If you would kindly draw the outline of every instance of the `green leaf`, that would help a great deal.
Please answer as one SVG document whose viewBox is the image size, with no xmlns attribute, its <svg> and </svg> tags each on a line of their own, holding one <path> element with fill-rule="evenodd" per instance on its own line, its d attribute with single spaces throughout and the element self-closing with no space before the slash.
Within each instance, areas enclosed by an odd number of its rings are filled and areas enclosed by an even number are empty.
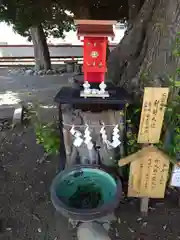
<svg viewBox="0 0 180 240">
<path fill-rule="evenodd" d="M 175 87 L 176 87 L 180 88 L 180 81 L 175 81 Z"/>
</svg>

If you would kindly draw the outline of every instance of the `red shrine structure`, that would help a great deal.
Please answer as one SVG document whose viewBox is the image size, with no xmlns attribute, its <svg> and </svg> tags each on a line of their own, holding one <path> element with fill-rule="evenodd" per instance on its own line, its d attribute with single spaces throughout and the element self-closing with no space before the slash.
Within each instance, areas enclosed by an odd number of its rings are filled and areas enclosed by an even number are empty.
<svg viewBox="0 0 180 240">
<path fill-rule="evenodd" d="M 116 21 L 88 20 L 75 20 L 75 23 L 77 27 L 77 32 L 78 38 L 83 37 L 83 56 L 84 58 L 83 63 L 84 81 L 88 81 L 90 83 L 94 82 L 99 83 L 103 82 L 105 78 L 105 73 L 107 69 L 106 64 L 106 54 L 108 41 L 108 37 L 114 38 L 113 25 L 116 24 Z"/>
</svg>

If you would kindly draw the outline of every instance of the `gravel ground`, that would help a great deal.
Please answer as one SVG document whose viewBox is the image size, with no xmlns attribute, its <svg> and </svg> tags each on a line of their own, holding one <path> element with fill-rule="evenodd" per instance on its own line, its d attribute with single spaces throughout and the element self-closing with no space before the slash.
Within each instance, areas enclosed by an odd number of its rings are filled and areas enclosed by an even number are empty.
<svg viewBox="0 0 180 240">
<path fill-rule="evenodd" d="M 72 240 L 72 232 L 68 227 L 67 220 L 56 214 L 50 201 L 49 190 L 52 180 L 58 171 L 58 162 L 61 160 L 57 157 L 51 157 L 41 164 L 37 161 L 43 156 L 43 149 L 36 145 L 33 129 L 30 127 L 14 131 L 10 130 L 1 133 L 0 142 L 0 232 L 0 240 L 41 240 Z M 180 230 L 179 226 L 180 218 L 180 210 L 177 204 L 177 192 L 168 190 L 165 200 L 155 200 L 151 202 L 148 218 L 141 218 L 139 211 L 139 200 L 133 199 L 121 203 L 119 209 L 116 211 L 119 221 L 113 225 L 113 230 L 111 230 L 112 240 L 124 240 L 131 239 L 142 240 L 161 239 L 173 240 L 180 239 Z"/>
<path fill-rule="evenodd" d="M 68 227 L 67 220 L 56 214 L 50 201 L 49 190 L 52 180 L 58 171 L 58 164 L 60 160 L 58 157 L 51 157 L 41 164 L 37 162 L 43 155 L 43 149 L 36 144 L 33 128 L 29 127 L 0 132 L 0 228 L 0 240 L 72 240 L 72 232 Z M 155 200 L 151 202 L 149 214 L 147 218 L 142 218 L 139 213 L 139 200 L 132 199 L 120 204 L 120 208 L 115 212 L 118 217 L 118 223 L 113 224 L 113 229 L 111 229 L 112 239 L 125 240 L 135 239 L 138 240 L 149 240 L 153 239 L 168 240 L 173 240 L 180 239 L 180 230 L 179 226 L 180 218 L 180 211 L 177 202 L 178 193 L 168 189 L 165 200 Z M 0 101 L 9 102 L 10 98 L 6 91 L 11 91 L 11 97 L 13 96 L 17 99 L 19 96 L 20 101 L 39 101 L 45 105 L 51 105 L 53 102 L 53 98 L 62 85 L 66 85 L 68 76 L 64 75 L 60 77 L 47 76 L 43 77 L 20 77 L 16 76 L 10 77 L 0 71 Z M 49 114 L 49 109 L 45 109 L 44 115 L 47 119 L 57 114 L 56 109 L 51 109 L 52 114 Z"/>
<path fill-rule="evenodd" d="M 40 165 L 36 162 L 43 156 L 43 151 L 41 147 L 36 145 L 35 137 L 32 128 L 24 128 L 16 130 L 0 132 L 0 220 L 0 240 L 17 240 L 30 239 L 34 240 L 39 239 L 47 240 L 71 239 L 66 219 L 63 218 L 55 213 L 49 198 L 49 188 L 53 178 L 56 174 L 59 160 L 58 157 L 53 158 Z M 38 102 L 47 107 L 54 105 L 53 98 L 63 85 L 67 85 L 68 79 L 72 74 L 63 74 L 59 76 L 8 76 L 8 69 L 0 68 L 0 105 L 7 104 L 14 104 L 18 102 Z M 41 113 L 49 122 L 55 116 L 57 116 L 57 110 L 53 108 L 48 109 L 44 108 Z"/>
<path fill-rule="evenodd" d="M 72 238 L 67 234 L 69 233 L 66 220 L 55 213 L 50 200 L 49 191 L 50 185 L 53 178 L 56 174 L 58 170 L 58 157 L 50 158 L 45 162 L 41 164 L 37 162 L 43 155 L 43 151 L 40 146 L 36 145 L 34 134 L 31 128 L 18 131 L 11 131 L 11 130 L 1 133 L 0 147 L 0 225 L 0 240 L 23 240 L 27 239 L 38 240 L 42 239 L 55 240 L 67 240 Z"/>
<path fill-rule="evenodd" d="M 5 73 L 2 68 L 1 70 L 0 68 L 0 105 L 5 104 L 11 104 L 22 101 L 28 102 L 35 101 L 40 101 L 40 102 L 52 104 L 53 103 L 53 99 L 56 94 L 60 89 L 63 86 L 68 84 L 68 79 L 73 75 L 71 74 L 67 74 L 67 73 L 56 76 L 9 76 L 6 71 Z"/>
</svg>

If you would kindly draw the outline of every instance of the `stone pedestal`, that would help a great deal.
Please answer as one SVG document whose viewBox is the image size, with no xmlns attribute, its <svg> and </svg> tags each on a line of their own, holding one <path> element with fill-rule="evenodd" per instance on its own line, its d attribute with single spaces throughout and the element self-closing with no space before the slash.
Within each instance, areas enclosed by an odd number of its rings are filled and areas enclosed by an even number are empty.
<svg viewBox="0 0 180 240">
<path fill-rule="evenodd" d="M 98 223 L 94 222 L 90 223 L 84 223 L 79 226 L 77 233 L 78 240 L 85 240 L 83 239 L 90 240 L 111 240 L 109 236 L 108 237 L 108 233 L 103 226 Z"/>
</svg>

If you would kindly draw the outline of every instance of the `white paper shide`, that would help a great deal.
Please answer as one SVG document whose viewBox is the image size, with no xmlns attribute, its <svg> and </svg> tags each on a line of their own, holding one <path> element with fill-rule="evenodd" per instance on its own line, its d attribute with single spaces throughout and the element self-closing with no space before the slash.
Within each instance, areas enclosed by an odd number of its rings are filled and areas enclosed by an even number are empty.
<svg viewBox="0 0 180 240">
<path fill-rule="evenodd" d="M 88 149 L 91 150 L 93 149 L 93 144 L 91 140 L 92 140 L 92 137 L 89 135 L 91 134 L 88 126 L 87 126 L 84 132 L 84 140 L 85 138 L 84 142 L 87 146 Z"/>
<path fill-rule="evenodd" d="M 112 140 L 113 140 L 111 144 L 113 148 L 114 148 L 118 147 L 121 143 L 119 139 L 120 137 L 119 132 L 118 125 L 116 125 L 113 130 L 113 135 Z"/>
<path fill-rule="evenodd" d="M 81 146 L 83 142 L 82 133 L 80 131 L 76 130 L 75 131 L 75 127 L 73 125 L 70 131 L 70 132 L 74 137 L 73 145 L 76 147 L 80 147 Z"/>
<path fill-rule="evenodd" d="M 74 139 L 73 144 L 74 146 L 78 148 L 79 147 L 84 143 L 85 143 L 88 149 L 88 150 L 92 150 L 94 146 L 93 142 L 92 141 L 91 132 L 89 127 L 86 123 L 84 133 L 79 132 L 81 131 L 76 130 L 74 124 L 70 130 L 70 132 Z M 116 148 L 121 144 L 119 131 L 118 126 L 119 125 L 114 126 L 112 133 L 112 141 L 108 140 L 108 138 L 105 127 L 107 127 L 103 124 L 102 128 L 100 130 L 100 134 L 102 138 L 103 143 L 110 149 L 115 148 Z"/>
<path fill-rule="evenodd" d="M 107 134 L 105 129 L 105 125 L 103 125 L 100 131 L 100 132 L 103 142 L 104 143 L 106 144 L 108 148 L 116 148 L 121 144 L 119 132 L 118 125 L 115 126 L 113 130 L 112 137 L 112 142 L 108 140 Z"/>
<path fill-rule="evenodd" d="M 70 132 L 74 138 L 73 145 L 78 148 L 79 147 L 84 143 L 86 144 L 88 149 L 91 150 L 93 147 L 92 139 L 90 129 L 89 131 L 89 127 L 87 124 L 84 132 L 84 134 L 83 134 L 79 131 L 75 129 L 75 126 L 72 126 L 71 130 L 70 128 Z"/>
</svg>

